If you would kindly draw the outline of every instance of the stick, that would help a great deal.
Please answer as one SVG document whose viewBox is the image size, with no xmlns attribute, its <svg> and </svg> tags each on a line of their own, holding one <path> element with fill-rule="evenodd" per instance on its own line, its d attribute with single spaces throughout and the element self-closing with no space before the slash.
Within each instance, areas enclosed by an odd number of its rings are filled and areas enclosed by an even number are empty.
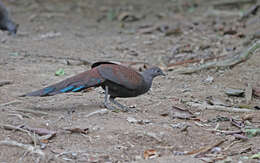
<svg viewBox="0 0 260 163">
<path fill-rule="evenodd" d="M 226 57 L 227 56 L 217 56 L 215 57 L 211 57 L 204 59 L 191 59 L 178 62 L 169 64 L 167 66 L 167 70 L 173 70 L 174 68 L 175 67 L 179 65 L 181 65 L 191 63 L 198 63 L 202 61 L 202 60 L 207 61 L 213 60 Z"/>
<path fill-rule="evenodd" d="M 19 104 L 23 102 L 16 100 L 12 101 L 6 103 L 0 104 L 0 107 L 6 106 Z"/>
<path fill-rule="evenodd" d="M 20 143 L 16 141 L 10 140 L 2 140 L 4 141 L 0 141 L 0 145 L 6 145 L 19 147 L 28 151 L 32 153 L 35 153 L 40 155 L 44 157 L 45 156 L 44 152 L 36 147 L 32 146 L 32 145 Z"/>
<path fill-rule="evenodd" d="M 40 111 L 25 109 L 14 109 L 15 111 L 27 113 L 31 113 L 37 115 L 48 115 L 48 113 Z"/>
<path fill-rule="evenodd" d="M 245 92 L 246 103 L 249 104 L 250 104 L 252 99 L 253 91 L 252 87 L 250 83 L 248 83 L 248 87 L 247 85 Z"/>
<path fill-rule="evenodd" d="M 0 122 L 0 127 L 4 128 L 2 129 L 11 130 L 18 130 L 27 134 L 31 139 L 34 144 L 39 144 L 40 142 L 40 141 L 36 135 L 33 135 L 28 131 L 24 129 L 23 129 L 20 127 L 12 126 L 14 125 L 2 124 Z"/>
<path fill-rule="evenodd" d="M 239 54 L 240 55 L 235 55 L 232 57 L 222 61 L 209 62 L 202 65 L 196 66 L 190 66 L 192 67 L 176 69 L 174 72 L 182 74 L 190 74 L 204 69 L 213 68 L 223 68 L 233 66 L 247 60 L 248 59 L 253 55 L 256 50 L 260 48 L 260 40 L 258 41 L 250 47 L 244 51 Z"/>
<path fill-rule="evenodd" d="M 234 112 L 239 113 L 244 112 L 248 113 L 246 112 L 251 112 L 255 111 L 250 109 L 246 109 L 231 107 L 216 105 L 201 104 L 193 102 L 188 102 L 187 105 L 193 107 L 205 109 L 212 110 L 223 111 L 230 112 Z"/>
<path fill-rule="evenodd" d="M 108 109 L 103 109 L 96 111 L 92 112 L 85 116 L 87 118 L 97 114 L 101 114 L 102 115 L 108 113 Z"/>
<path fill-rule="evenodd" d="M 197 158 L 201 155 L 205 154 L 206 153 L 209 151 L 213 148 L 218 146 L 225 142 L 225 140 L 220 140 L 220 141 L 212 145 L 210 145 L 206 147 L 204 147 L 198 150 L 195 150 L 196 152 L 191 151 L 193 152 L 188 152 L 188 155 L 190 153 L 194 154 L 198 152 L 198 154 L 197 154 L 193 157 Z"/>
</svg>

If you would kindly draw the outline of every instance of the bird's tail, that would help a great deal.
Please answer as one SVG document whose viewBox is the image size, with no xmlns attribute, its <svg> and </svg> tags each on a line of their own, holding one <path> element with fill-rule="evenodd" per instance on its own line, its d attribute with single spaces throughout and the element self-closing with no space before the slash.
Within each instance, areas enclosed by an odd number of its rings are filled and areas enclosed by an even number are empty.
<svg viewBox="0 0 260 163">
<path fill-rule="evenodd" d="M 87 71 L 72 77 L 64 80 L 60 82 L 49 86 L 39 90 L 37 90 L 20 96 L 50 96 L 62 93 L 74 92 L 78 92 L 82 90 L 86 89 L 90 87 L 99 86 L 103 81 L 104 83 L 104 79 L 100 78 L 100 76 L 93 71 Z"/>
</svg>

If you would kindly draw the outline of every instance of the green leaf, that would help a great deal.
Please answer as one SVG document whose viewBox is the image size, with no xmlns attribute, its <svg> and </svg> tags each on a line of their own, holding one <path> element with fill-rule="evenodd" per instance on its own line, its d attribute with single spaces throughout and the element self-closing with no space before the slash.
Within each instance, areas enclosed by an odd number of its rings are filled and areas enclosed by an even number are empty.
<svg viewBox="0 0 260 163">
<path fill-rule="evenodd" d="M 255 128 L 257 129 L 245 129 L 245 132 L 248 137 L 251 138 L 255 136 L 260 135 L 260 128 Z"/>
<path fill-rule="evenodd" d="M 260 159 L 260 152 L 256 154 L 255 154 L 250 157 L 252 159 Z"/>
<path fill-rule="evenodd" d="M 63 76 L 65 74 L 64 69 L 60 68 L 61 69 L 58 69 L 55 73 L 56 76 Z"/>
<path fill-rule="evenodd" d="M 19 53 L 17 52 L 12 52 L 14 53 L 10 53 L 10 55 L 15 57 L 19 56 Z"/>
</svg>

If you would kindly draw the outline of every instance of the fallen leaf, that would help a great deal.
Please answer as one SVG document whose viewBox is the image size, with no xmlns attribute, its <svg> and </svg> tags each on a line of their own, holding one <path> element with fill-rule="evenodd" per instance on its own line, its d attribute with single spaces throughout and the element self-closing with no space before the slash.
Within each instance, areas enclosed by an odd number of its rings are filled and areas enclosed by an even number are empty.
<svg viewBox="0 0 260 163">
<path fill-rule="evenodd" d="M 44 139 L 42 140 L 39 141 L 46 144 L 50 141 L 48 139 Z"/>
<path fill-rule="evenodd" d="M 256 154 L 255 154 L 250 157 L 252 159 L 260 159 L 260 152 Z"/>
<path fill-rule="evenodd" d="M 178 28 L 171 28 L 167 29 L 164 33 L 164 36 L 172 36 L 170 35 L 178 36 L 182 34 L 182 32 L 181 28 L 177 27 Z"/>
<path fill-rule="evenodd" d="M 255 128 L 257 129 L 245 129 L 245 132 L 248 137 L 251 138 L 260 134 L 260 128 Z"/>
<path fill-rule="evenodd" d="M 211 96 L 207 96 L 209 97 L 206 97 L 206 102 L 211 105 L 215 105 L 226 106 L 230 106 L 226 104 L 226 103 L 219 99 Z"/>
<path fill-rule="evenodd" d="M 243 115 L 242 118 L 243 121 L 247 121 L 245 120 L 251 121 L 254 117 L 256 115 L 252 114 L 245 114 L 247 115 Z"/>
<path fill-rule="evenodd" d="M 64 69 L 60 68 L 61 69 L 58 69 L 55 73 L 56 76 L 63 76 L 65 74 Z"/>
<path fill-rule="evenodd" d="M 127 117 L 127 121 L 130 123 L 137 123 L 138 121 L 138 120 L 132 117 Z"/>
<path fill-rule="evenodd" d="M 139 18 L 132 13 L 128 12 L 124 12 L 118 15 L 118 20 L 124 22 L 132 22 L 137 21 L 141 18 Z"/>
<path fill-rule="evenodd" d="M 195 116 L 194 114 L 189 111 L 184 109 L 173 106 L 172 107 L 171 114 L 172 118 L 187 119 L 194 118 Z"/>
<path fill-rule="evenodd" d="M 226 90 L 225 93 L 229 96 L 235 96 L 240 97 L 244 96 L 244 92 L 246 91 L 239 89 L 234 89 L 230 88 Z"/>
<path fill-rule="evenodd" d="M 256 97 L 260 98 L 260 87 L 254 87 L 253 90 L 253 95 Z"/>
<path fill-rule="evenodd" d="M 89 128 L 83 128 L 85 129 L 77 128 L 72 128 L 68 129 L 65 129 L 66 131 L 70 131 L 72 133 L 77 133 L 88 134 L 89 130 Z"/>
<path fill-rule="evenodd" d="M 145 151 L 144 152 L 144 159 L 146 159 L 158 157 L 158 155 L 156 151 L 157 150 L 150 149 Z"/>
</svg>

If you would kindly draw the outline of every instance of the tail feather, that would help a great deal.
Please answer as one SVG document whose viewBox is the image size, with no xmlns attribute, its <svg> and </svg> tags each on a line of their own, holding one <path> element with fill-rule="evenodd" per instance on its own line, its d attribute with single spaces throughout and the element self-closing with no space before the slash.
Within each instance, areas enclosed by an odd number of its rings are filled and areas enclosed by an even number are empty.
<svg viewBox="0 0 260 163">
<path fill-rule="evenodd" d="M 98 86 L 103 82 L 106 80 L 104 79 L 97 74 L 96 71 L 92 71 L 90 70 L 77 75 L 70 78 L 64 80 L 60 82 L 47 87 L 33 92 L 22 95 L 20 96 L 50 96 L 62 93 L 73 92 L 78 92 L 85 89 L 90 88 L 88 87 Z"/>
<path fill-rule="evenodd" d="M 55 90 L 55 87 L 49 86 L 51 87 L 47 87 L 36 91 L 31 92 L 27 94 L 24 95 L 26 96 L 47 96 L 47 95 Z"/>
<path fill-rule="evenodd" d="M 25 94 L 25 96 L 50 96 L 62 93 L 74 92 L 78 92 L 88 87 L 84 85 L 70 85 L 63 87 L 57 87 L 56 83 L 55 85 L 50 86 L 36 91 Z"/>
</svg>

